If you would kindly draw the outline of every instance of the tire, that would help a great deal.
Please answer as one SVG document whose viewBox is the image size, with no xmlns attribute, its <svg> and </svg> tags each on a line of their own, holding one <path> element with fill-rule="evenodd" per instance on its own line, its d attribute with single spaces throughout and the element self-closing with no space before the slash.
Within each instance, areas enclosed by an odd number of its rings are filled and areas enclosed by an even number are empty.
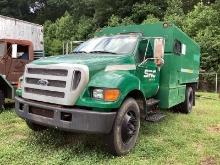
<svg viewBox="0 0 220 165">
<path fill-rule="evenodd" d="M 110 151 L 113 155 L 119 156 L 124 155 L 130 152 L 134 147 L 136 143 L 138 137 L 140 125 L 140 110 L 138 105 L 136 101 L 132 98 L 127 98 L 124 102 L 118 112 L 111 132 L 108 136 L 107 140 L 108 147 Z"/>
<path fill-rule="evenodd" d="M 193 97 L 194 93 L 194 92 L 192 87 L 188 87 L 186 88 L 185 97 L 185 101 L 179 105 L 180 112 L 183 113 L 187 114 L 191 113 L 193 105 L 194 100 L 193 102 L 194 96 Z"/>
<path fill-rule="evenodd" d="M 37 132 L 42 131 L 47 129 L 47 127 L 40 125 L 37 124 L 30 121 L 26 121 L 27 126 L 32 130 Z"/>
<path fill-rule="evenodd" d="M 5 100 L 4 93 L 1 89 L 0 92 L 0 112 L 1 114 L 4 109 L 4 102 Z"/>
</svg>

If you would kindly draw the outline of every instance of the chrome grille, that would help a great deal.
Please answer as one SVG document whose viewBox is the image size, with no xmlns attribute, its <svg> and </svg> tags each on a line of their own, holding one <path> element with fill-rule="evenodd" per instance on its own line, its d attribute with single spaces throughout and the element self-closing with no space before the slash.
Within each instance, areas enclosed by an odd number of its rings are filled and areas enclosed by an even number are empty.
<svg viewBox="0 0 220 165">
<path fill-rule="evenodd" d="M 47 80 L 48 82 L 47 86 L 51 86 L 65 88 L 66 86 L 66 82 L 65 81 L 55 80 Z M 26 78 L 26 82 L 29 84 L 32 84 L 39 85 L 39 81 L 42 79 L 36 78 Z"/>
<path fill-rule="evenodd" d="M 49 69 L 35 68 L 28 68 L 27 71 L 28 73 L 33 74 L 47 75 L 60 76 L 67 76 L 68 72 L 68 70 L 60 69 Z"/>
<path fill-rule="evenodd" d="M 52 91 L 46 90 L 37 89 L 31 88 L 24 88 L 25 90 L 25 92 L 30 93 L 41 95 L 54 97 L 63 98 L 64 98 L 65 93 L 63 92 Z"/>
<path fill-rule="evenodd" d="M 22 93 L 22 97 L 28 99 L 57 104 L 64 105 L 72 105 L 76 102 L 78 98 L 85 88 L 89 80 L 89 70 L 86 65 L 78 64 L 59 64 L 41 65 L 31 64 L 26 65 L 23 82 Z"/>
</svg>

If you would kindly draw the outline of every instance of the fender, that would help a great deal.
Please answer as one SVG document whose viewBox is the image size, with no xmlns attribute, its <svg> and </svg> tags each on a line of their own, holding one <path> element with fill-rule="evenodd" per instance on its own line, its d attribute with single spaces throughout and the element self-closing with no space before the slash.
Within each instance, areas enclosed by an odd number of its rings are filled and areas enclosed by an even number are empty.
<svg viewBox="0 0 220 165">
<path fill-rule="evenodd" d="M 88 92 L 84 92 L 88 93 L 90 88 L 92 87 L 95 88 L 118 88 L 120 91 L 120 96 L 117 101 L 113 102 L 107 102 L 99 100 L 96 100 L 90 97 L 84 97 L 85 94 L 81 97 L 79 99 L 77 102 L 77 105 L 88 105 L 89 107 L 106 108 L 119 108 L 125 98 L 128 94 L 129 93 L 134 90 L 141 90 L 140 87 L 140 81 L 135 75 L 130 73 L 130 71 L 101 71 L 93 76 L 90 81 L 88 85 L 87 90 Z"/>
<path fill-rule="evenodd" d="M 4 76 L 0 74 L 0 87 L 3 88 L 5 95 L 6 98 L 14 99 L 14 94 L 15 96 L 14 89 L 14 88 L 10 83 Z"/>
</svg>

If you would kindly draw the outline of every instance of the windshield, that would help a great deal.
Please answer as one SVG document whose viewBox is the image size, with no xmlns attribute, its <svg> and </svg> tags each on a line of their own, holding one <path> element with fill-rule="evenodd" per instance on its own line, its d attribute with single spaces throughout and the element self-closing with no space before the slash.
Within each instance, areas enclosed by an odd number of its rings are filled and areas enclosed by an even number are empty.
<svg viewBox="0 0 220 165">
<path fill-rule="evenodd" d="M 137 40 L 137 35 L 117 35 L 115 36 L 107 36 L 94 38 L 87 41 L 83 43 L 76 48 L 74 49 L 74 53 L 102 53 L 121 54 L 126 54 L 130 53 L 134 50 Z"/>
</svg>

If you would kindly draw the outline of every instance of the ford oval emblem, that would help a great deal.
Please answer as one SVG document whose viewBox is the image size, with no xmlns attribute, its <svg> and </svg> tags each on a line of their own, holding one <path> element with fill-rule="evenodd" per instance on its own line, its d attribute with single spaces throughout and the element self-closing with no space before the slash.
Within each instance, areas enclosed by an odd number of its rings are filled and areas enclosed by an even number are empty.
<svg viewBox="0 0 220 165">
<path fill-rule="evenodd" d="M 38 80 L 37 84 L 43 86 L 48 86 L 49 82 L 47 81 L 49 80 L 42 79 Z"/>
</svg>

